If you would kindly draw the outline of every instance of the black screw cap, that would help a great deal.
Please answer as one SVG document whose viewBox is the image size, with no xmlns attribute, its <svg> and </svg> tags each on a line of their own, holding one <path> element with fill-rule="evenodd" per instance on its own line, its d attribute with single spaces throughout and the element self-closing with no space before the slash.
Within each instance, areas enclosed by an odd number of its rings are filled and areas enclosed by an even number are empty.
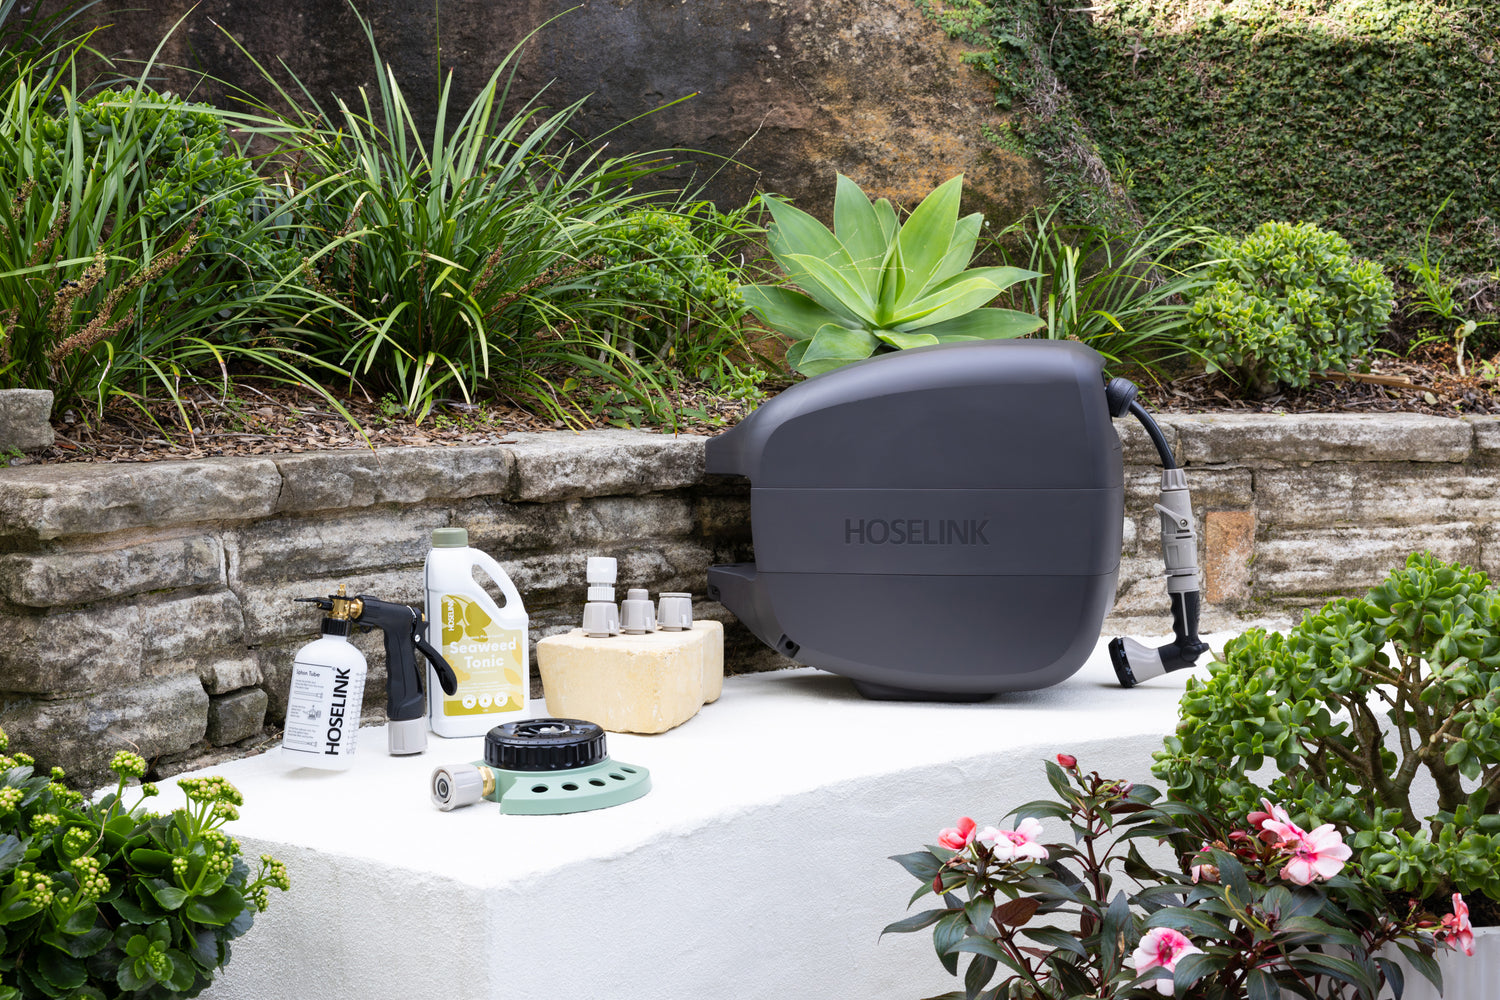
<svg viewBox="0 0 1500 1000">
<path fill-rule="evenodd" d="M 541 718 L 503 724 L 490 730 L 485 739 L 484 756 L 486 764 L 503 770 L 537 772 L 577 769 L 599 763 L 607 759 L 605 735 L 601 727 L 595 723 L 573 719 Z"/>
</svg>

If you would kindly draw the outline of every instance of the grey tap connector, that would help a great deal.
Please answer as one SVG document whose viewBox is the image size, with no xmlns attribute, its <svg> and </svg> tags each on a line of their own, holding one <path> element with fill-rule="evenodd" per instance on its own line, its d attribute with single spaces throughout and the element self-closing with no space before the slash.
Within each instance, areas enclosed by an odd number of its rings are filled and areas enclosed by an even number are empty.
<svg viewBox="0 0 1500 1000">
<path fill-rule="evenodd" d="M 665 592 L 659 594 L 657 610 L 658 628 L 664 631 L 681 631 L 690 630 L 693 624 L 691 595 L 687 593 Z"/>
<path fill-rule="evenodd" d="M 656 630 L 656 617 L 655 608 L 647 590 L 637 588 L 628 590 L 626 599 L 621 603 L 621 631 L 627 634 L 644 634 Z"/>
<path fill-rule="evenodd" d="M 615 601 L 614 585 L 617 578 L 617 560 L 612 557 L 589 557 L 587 563 L 587 603 L 584 609 L 582 627 L 585 634 L 591 637 L 607 637 L 620 634 L 620 610 Z"/>
</svg>

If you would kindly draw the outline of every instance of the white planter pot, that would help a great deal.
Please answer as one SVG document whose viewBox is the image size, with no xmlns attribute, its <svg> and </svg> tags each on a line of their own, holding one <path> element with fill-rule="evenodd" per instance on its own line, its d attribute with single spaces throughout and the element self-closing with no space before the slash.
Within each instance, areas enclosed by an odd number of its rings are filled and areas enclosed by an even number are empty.
<svg viewBox="0 0 1500 1000">
<path fill-rule="evenodd" d="M 1441 994 L 1421 975 L 1402 962 L 1406 978 L 1403 1000 L 1444 1000 L 1497 1000 L 1500 996 L 1500 926 L 1474 927 L 1474 954 L 1468 957 L 1460 951 L 1443 950 L 1436 955 L 1442 974 L 1444 988 Z M 1391 994 L 1388 987 L 1383 996 Z"/>
</svg>

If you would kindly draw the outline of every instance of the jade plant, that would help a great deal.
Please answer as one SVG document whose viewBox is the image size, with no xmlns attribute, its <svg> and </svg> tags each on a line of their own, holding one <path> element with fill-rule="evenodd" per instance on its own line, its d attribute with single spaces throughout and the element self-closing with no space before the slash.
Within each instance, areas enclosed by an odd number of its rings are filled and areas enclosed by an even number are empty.
<svg viewBox="0 0 1500 1000">
<path fill-rule="evenodd" d="M 1232 815 L 1165 801 L 1154 788 L 1083 772 L 1074 756 L 1061 754 L 1045 766 L 1055 796 L 1017 807 L 1014 829 L 983 828 L 967 817 L 938 834 L 938 844 L 894 859 L 920 882 L 911 902 L 935 895 L 936 905 L 886 927 L 885 932 L 910 932 L 932 927 L 934 949 L 950 975 L 966 960 L 962 989 L 932 1000 L 1073 1000 L 1175 996 L 1187 1000 L 1374 1000 L 1388 984 L 1399 998 L 1406 980 L 1395 954 L 1441 989 L 1441 973 L 1432 956 L 1442 948 L 1472 950 L 1472 933 L 1461 897 L 1446 901 L 1442 918 L 1409 901 L 1393 902 L 1347 864 L 1351 852 L 1333 826 L 1304 830 L 1275 804 Z M 1147 860 L 1136 844 L 1168 842 L 1175 860 L 1163 868 Z"/>
<path fill-rule="evenodd" d="M 1208 370 L 1229 372 L 1253 395 L 1268 396 L 1281 386 L 1306 386 L 1314 373 L 1329 369 L 1347 369 L 1358 356 L 1369 353 L 1389 319 L 1394 303 L 1394 286 L 1377 263 L 1355 259 L 1345 238 L 1308 223 L 1266 222 L 1240 242 L 1224 236 L 1210 241 L 1209 288 L 1194 297 L 1189 310 L 1189 345 L 1206 359 Z"/>
<path fill-rule="evenodd" d="M 1333 823 L 1345 832 L 1363 870 L 1379 886 L 1431 901 L 1455 890 L 1500 900 L 1500 760 L 1500 595 L 1484 573 L 1422 553 L 1413 555 L 1364 597 L 1334 599 L 1284 635 L 1253 629 L 1228 643 L 1206 681 L 1189 680 L 1176 733 L 1168 737 L 1153 769 L 1177 799 L 1228 813 L 1254 808 L 1265 797 L 1281 803 L 1302 826 Z M 1436 790 L 1436 810 L 1427 814 L 1420 806 L 1422 787 Z"/>
<path fill-rule="evenodd" d="M 850 178 L 838 175 L 832 231 L 810 215 L 775 197 L 764 199 L 774 221 L 767 232 L 770 251 L 791 285 L 748 285 L 741 288 L 745 304 L 759 320 L 794 340 L 787 353 L 788 364 L 805 375 L 817 374 L 879 353 L 953 341 L 1020 337 L 1043 326 L 1041 319 L 1026 313 L 987 306 L 1015 282 L 1037 277 L 1037 273 L 1009 266 L 969 268 L 984 219 L 979 213 L 958 218 L 963 175 L 956 176 L 932 191 L 902 224 L 887 198 L 873 202 Z"/>
<path fill-rule="evenodd" d="M 40 775 L 28 754 L 0 755 L 0 1000 L 27 998 L 148 998 L 152 1000 L 197 996 L 230 958 L 230 942 L 250 929 L 255 913 L 267 909 L 270 888 L 289 888 L 285 866 L 264 854 L 254 875 L 240 855 L 239 844 L 219 829 L 236 816 L 243 797 L 220 777 L 179 780 L 188 804 L 164 816 L 145 811 L 143 801 L 157 794 L 156 786 L 144 783 L 134 805 L 124 803 L 127 781 L 145 774 L 146 762 L 137 754 L 121 750 L 111 762 L 119 784 L 95 802 L 63 784 L 61 768 Z M 9 743 L 0 730 L 0 751 Z"/>
</svg>

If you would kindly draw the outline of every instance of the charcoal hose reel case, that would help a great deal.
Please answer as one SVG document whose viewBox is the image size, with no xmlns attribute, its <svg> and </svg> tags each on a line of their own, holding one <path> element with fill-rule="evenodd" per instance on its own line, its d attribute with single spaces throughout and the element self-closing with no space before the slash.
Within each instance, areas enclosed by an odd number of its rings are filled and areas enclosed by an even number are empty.
<svg viewBox="0 0 1500 1000">
<path fill-rule="evenodd" d="M 1196 538 L 1185 484 L 1160 432 L 1124 379 L 1104 380 L 1102 356 L 1075 341 L 966 341 L 887 354 L 843 367 L 791 387 L 706 446 L 706 471 L 749 478 L 755 562 L 711 567 L 708 590 L 763 641 L 797 661 L 849 677 L 867 697 L 977 700 L 1002 692 L 1046 687 L 1070 677 L 1091 654 L 1114 598 L 1122 543 L 1124 507 L 1123 453 L 1111 419 L 1130 413 L 1145 423 L 1163 461 L 1162 544 L 1176 637 L 1156 651 L 1128 639 L 1111 642 L 1111 658 L 1124 686 L 1191 663 L 1199 655 Z"/>
</svg>

